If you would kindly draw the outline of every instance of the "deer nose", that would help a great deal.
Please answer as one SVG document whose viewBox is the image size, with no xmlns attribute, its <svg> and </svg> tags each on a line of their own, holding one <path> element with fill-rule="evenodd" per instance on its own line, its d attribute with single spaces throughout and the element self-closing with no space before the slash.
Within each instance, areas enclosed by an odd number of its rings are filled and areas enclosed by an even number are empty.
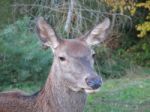
<svg viewBox="0 0 150 112">
<path fill-rule="evenodd" d="M 93 89 L 98 89 L 102 84 L 102 79 L 97 76 L 98 77 L 90 77 L 86 78 L 86 81 L 87 85 Z"/>
</svg>

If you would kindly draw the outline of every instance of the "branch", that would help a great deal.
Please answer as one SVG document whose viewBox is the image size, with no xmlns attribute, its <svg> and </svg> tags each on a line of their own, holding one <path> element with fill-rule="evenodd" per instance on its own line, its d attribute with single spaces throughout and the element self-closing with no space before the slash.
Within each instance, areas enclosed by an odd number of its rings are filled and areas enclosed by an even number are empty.
<svg viewBox="0 0 150 112">
<path fill-rule="evenodd" d="M 75 5 L 75 0 L 71 0 L 70 2 L 69 9 L 66 22 L 65 25 L 65 30 L 68 34 L 69 33 L 71 24 L 71 21 L 73 17 L 73 13 Z"/>
<path fill-rule="evenodd" d="M 36 8 L 40 7 L 51 10 L 51 11 L 55 11 L 61 13 L 65 13 L 64 11 L 60 11 L 64 9 L 58 8 L 60 9 L 56 8 L 52 8 L 48 6 L 46 6 L 35 4 L 14 4 L 10 6 L 17 7 L 21 7 L 19 6 L 23 7 L 27 6 L 25 7 L 38 7 Z"/>
<path fill-rule="evenodd" d="M 115 25 L 116 15 L 114 13 L 112 16 L 112 24 L 110 30 L 111 31 L 112 31 Z"/>
</svg>

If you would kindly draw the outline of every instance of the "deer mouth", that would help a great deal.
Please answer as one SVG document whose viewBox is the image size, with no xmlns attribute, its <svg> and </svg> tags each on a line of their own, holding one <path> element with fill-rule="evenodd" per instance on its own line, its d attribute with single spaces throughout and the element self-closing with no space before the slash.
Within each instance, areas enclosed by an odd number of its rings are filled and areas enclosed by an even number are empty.
<svg viewBox="0 0 150 112">
<path fill-rule="evenodd" d="M 90 94 L 91 93 L 95 93 L 99 91 L 101 89 L 99 88 L 97 89 L 84 89 L 86 93 Z"/>
</svg>

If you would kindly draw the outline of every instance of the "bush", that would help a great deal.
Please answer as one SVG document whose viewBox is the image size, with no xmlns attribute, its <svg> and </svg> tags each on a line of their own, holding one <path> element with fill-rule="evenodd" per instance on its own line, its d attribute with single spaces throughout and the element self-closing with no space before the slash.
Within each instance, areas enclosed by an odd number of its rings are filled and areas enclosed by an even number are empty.
<svg viewBox="0 0 150 112">
<path fill-rule="evenodd" d="M 130 64 L 129 61 L 124 60 L 121 58 L 120 57 L 120 56 L 116 54 L 118 52 L 112 52 L 112 50 L 108 48 L 104 47 L 99 47 L 97 48 L 96 49 L 96 66 L 95 66 L 98 72 L 101 73 L 102 73 L 103 77 L 108 78 L 120 78 L 120 77 L 125 75 L 126 74 L 126 70 L 130 68 Z"/>
<path fill-rule="evenodd" d="M 47 75 L 49 70 L 48 70 L 52 62 L 51 60 L 52 56 L 52 55 L 49 50 L 45 51 L 42 48 L 35 34 L 28 29 L 30 29 L 29 25 L 30 21 L 30 18 L 26 17 L 22 20 L 16 21 L 15 23 L 6 27 L 0 34 L 0 80 L 1 84 L 4 84 L 4 82 L 8 84 L 16 83 L 26 81 L 38 81 L 44 79 Z"/>
<path fill-rule="evenodd" d="M 132 63 L 137 64 L 135 65 L 139 65 L 145 67 L 150 67 L 150 38 L 145 38 L 138 42 L 139 43 L 127 49 L 127 51 L 123 53 L 122 57 L 132 61 Z"/>
</svg>

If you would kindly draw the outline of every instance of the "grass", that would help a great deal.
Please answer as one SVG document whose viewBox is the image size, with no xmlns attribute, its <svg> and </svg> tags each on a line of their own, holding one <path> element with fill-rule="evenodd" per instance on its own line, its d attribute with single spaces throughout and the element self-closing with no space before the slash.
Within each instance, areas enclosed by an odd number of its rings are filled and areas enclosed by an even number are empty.
<svg viewBox="0 0 150 112">
<path fill-rule="evenodd" d="M 100 92 L 93 94 L 88 95 L 88 100 L 84 112 L 150 112 L 150 70 L 148 69 L 146 69 L 142 71 L 149 75 L 134 75 L 130 76 L 128 75 L 125 77 L 118 79 L 112 79 L 106 80 L 101 88 Z M 33 91 L 37 91 L 41 86 L 42 84 L 39 83 L 37 84 L 30 82 L 29 83 L 12 85 L 6 88 L 0 88 L 2 90 L 9 90 L 13 88 L 17 88 L 25 90 L 27 92 L 32 93 Z"/>
<path fill-rule="evenodd" d="M 143 77 L 138 77 L 115 79 L 107 80 L 102 87 L 100 92 L 95 94 L 91 95 L 88 96 L 88 100 L 87 105 L 85 109 L 85 112 L 150 112 L 150 76 L 145 76 Z"/>
</svg>

